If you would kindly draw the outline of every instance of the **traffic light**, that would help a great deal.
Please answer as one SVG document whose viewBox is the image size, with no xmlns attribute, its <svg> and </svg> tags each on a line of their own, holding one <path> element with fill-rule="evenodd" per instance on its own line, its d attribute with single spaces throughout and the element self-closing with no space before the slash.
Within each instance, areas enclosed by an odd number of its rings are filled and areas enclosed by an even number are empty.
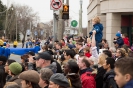
<svg viewBox="0 0 133 88">
<path fill-rule="evenodd" d="M 63 5 L 62 15 L 62 19 L 69 19 L 69 5 Z"/>
</svg>

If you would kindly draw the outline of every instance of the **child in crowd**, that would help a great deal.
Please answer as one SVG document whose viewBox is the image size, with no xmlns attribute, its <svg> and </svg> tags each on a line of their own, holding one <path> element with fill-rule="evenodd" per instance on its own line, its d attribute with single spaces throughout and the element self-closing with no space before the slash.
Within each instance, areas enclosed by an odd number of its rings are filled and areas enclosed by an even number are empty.
<svg viewBox="0 0 133 88">
<path fill-rule="evenodd" d="M 96 32 L 95 37 L 97 50 L 99 51 L 98 45 L 101 41 L 103 36 L 103 31 L 102 33 L 103 29 L 103 25 L 100 23 L 100 19 L 97 15 L 97 17 L 94 17 L 92 20 L 93 24 L 93 28 L 91 32 L 89 33 L 91 37 L 92 36 L 94 29 Z"/>
<path fill-rule="evenodd" d="M 90 52 L 90 48 L 88 47 L 86 47 L 82 50 L 84 51 L 84 55 L 88 57 L 92 56 L 91 55 Z"/>
<path fill-rule="evenodd" d="M 120 88 L 133 88 L 133 59 L 131 58 L 123 58 L 121 59 L 117 61 L 116 61 L 115 65 L 115 69 L 114 69 L 116 74 L 115 78 L 116 82 L 119 87 Z"/>
<path fill-rule="evenodd" d="M 130 46 L 129 37 L 128 39 L 127 34 L 122 34 L 122 37 L 125 45 Z"/>
<path fill-rule="evenodd" d="M 114 40 L 114 44 L 118 45 L 115 47 L 117 48 L 121 48 L 124 44 L 124 42 L 121 36 L 121 33 L 117 32 L 116 34 L 116 38 Z"/>
</svg>

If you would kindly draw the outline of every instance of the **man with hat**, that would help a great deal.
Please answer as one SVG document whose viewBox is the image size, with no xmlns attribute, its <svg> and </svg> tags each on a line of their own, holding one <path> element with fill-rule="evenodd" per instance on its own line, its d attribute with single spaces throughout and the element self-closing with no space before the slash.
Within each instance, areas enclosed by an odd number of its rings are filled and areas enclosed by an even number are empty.
<svg viewBox="0 0 133 88">
<path fill-rule="evenodd" d="M 54 74 L 55 72 L 56 74 L 57 69 L 57 65 L 56 62 L 52 62 L 51 64 L 52 58 L 52 57 L 49 53 L 45 52 L 41 53 L 39 53 L 35 56 L 36 62 L 36 67 L 39 68 L 48 68 L 52 70 Z"/>
<path fill-rule="evenodd" d="M 55 74 L 53 74 L 50 79 L 50 81 L 49 88 L 66 88 L 70 87 L 69 81 L 68 80 L 63 74 L 57 73 Z"/>
<path fill-rule="evenodd" d="M 18 62 L 14 62 L 10 64 L 9 67 L 9 73 L 8 74 L 12 76 L 8 81 L 9 82 L 15 82 L 19 85 L 21 85 L 21 79 L 18 78 L 18 76 L 22 71 L 22 67 Z"/>
<path fill-rule="evenodd" d="M 40 80 L 39 76 L 38 72 L 37 72 L 33 70 L 28 70 L 23 72 L 19 75 L 18 79 L 19 78 L 22 79 L 21 84 L 22 84 L 22 88 L 40 88 L 38 84 L 39 82 L 39 78 Z"/>
</svg>

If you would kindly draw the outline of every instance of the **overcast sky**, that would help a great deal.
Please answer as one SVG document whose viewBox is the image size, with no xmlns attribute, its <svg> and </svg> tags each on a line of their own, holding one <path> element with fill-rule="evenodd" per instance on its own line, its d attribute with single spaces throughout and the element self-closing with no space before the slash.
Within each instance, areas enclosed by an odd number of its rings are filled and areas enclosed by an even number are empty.
<svg viewBox="0 0 133 88">
<path fill-rule="evenodd" d="M 26 5 L 27 5 L 31 7 L 32 7 L 35 12 L 38 12 L 40 18 L 40 22 L 46 22 L 50 21 L 53 17 L 53 12 L 54 11 L 50 10 L 50 0 L 5 0 L 1 0 L 5 6 L 6 4 L 7 6 L 7 1 L 8 1 L 9 6 L 11 3 Z M 70 4 L 69 2 L 70 6 L 69 4 L 70 10 L 70 16 L 73 20 L 77 20 L 78 22 L 79 18 L 79 4 L 80 6 L 79 1 L 81 0 L 69 0 Z M 87 27 L 87 7 L 89 3 L 89 0 L 83 0 L 83 27 Z"/>
</svg>

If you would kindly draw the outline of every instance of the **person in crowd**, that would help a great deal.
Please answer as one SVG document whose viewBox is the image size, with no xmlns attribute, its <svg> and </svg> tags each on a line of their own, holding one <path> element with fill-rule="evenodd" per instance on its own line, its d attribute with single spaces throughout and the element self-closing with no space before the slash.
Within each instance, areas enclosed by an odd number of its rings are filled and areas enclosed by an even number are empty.
<svg viewBox="0 0 133 88">
<path fill-rule="evenodd" d="M 47 52 L 52 55 L 54 55 L 53 50 L 52 52 L 53 48 L 53 45 L 52 44 L 48 44 L 48 51 Z"/>
<path fill-rule="evenodd" d="M 84 53 L 83 50 L 83 43 L 81 42 L 77 42 L 76 45 L 77 43 L 76 48 L 80 51 L 77 53 L 81 54 L 79 53 Z"/>
<path fill-rule="evenodd" d="M 124 44 L 124 42 L 121 36 L 121 33 L 117 32 L 119 33 L 116 33 L 116 38 L 114 39 L 114 43 L 116 47 L 117 48 L 121 48 Z"/>
<path fill-rule="evenodd" d="M 98 59 L 100 60 L 98 60 L 98 64 L 97 73 L 95 78 L 96 84 L 96 88 L 103 88 L 103 75 L 104 75 L 106 71 L 103 67 L 103 65 L 105 61 L 108 56 L 103 53 L 101 54 L 100 55 Z"/>
<path fill-rule="evenodd" d="M 22 39 L 22 49 L 24 47 L 25 39 Z"/>
<path fill-rule="evenodd" d="M 3 88 L 5 84 L 5 73 L 3 69 L 0 69 L 0 88 Z"/>
<path fill-rule="evenodd" d="M 48 45 L 44 45 L 40 51 L 37 52 L 39 53 L 43 52 L 48 51 Z"/>
<path fill-rule="evenodd" d="M 21 56 L 21 62 L 24 66 L 25 64 L 26 63 L 28 62 L 28 58 L 29 58 L 28 54 L 25 54 Z"/>
<path fill-rule="evenodd" d="M 4 42 L 2 41 L 4 40 L 0 39 L 0 47 L 3 47 Z"/>
<path fill-rule="evenodd" d="M 75 45 L 74 45 L 72 40 L 70 39 L 68 44 L 67 45 L 69 49 L 71 49 L 75 48 Z"/>
<path fill-rule="evenodd" d="M 29 52 L 27 53 L 28 57 L 28 63 L 27 61 L 28 65 L 28 70 L 37 70 L 36 67 L 35 54 L 34 52 Z"/>
<path fill-rule="evenodd" d="M 16 39 L 13 44 L 13 46 L 15 49 L 18 45 L 18 43 Z"/>
<path fill-rule="evenodd" d="M 19 85 L 21 85 L 21 79 L 18 78 L 19 75 L 22 71 L 22 67 L 18 62 L 14 62 L 10 64 L 9 67 L 9 75 L 13 76 L 7 81 L 10 82 L 15 82 Z"/>
<path fill-rule="evenodd" d="M 116 48 L 114 47 L 110 47 L 109 51 L 110 50 L 112 54 L 112 57 L 115 58 L 116 54 Z"/>
<path fill-rule="evenodd" d="M 25 71 L 21 73 L 18 77 L 20 79 L 21 79 L 22 88 L 40 88 L 38 84 L 39 82 L 39 78 L 40 80 L 39 76 L 38 72 L 37 72 L 33 70 L 27 70 L 29 71 Z"/>
<path fill-rule="evenodd" d="M 128 57 L 126 57 L 121 59 L 117 61 L 116 60 L 115 66 L 115 70 L 114 68 L 115 71 L 115 75 L 116 73 L 115 78 L 116 82 L 119 88 L 133 88 L 133 68 L 132 70 L 133 66 L 133 59 Z"/>
<path fill-rule="evenodd" d="M 82 84 L 82 88 L 96 88 L 95 75 L 97 74 L 92 74 L 92 70 L 93 71 L 90 67 L 90 64 L 87 57 L 85 56 L 83 56 L 79 58 L 78 64 L 80 71 L 80 77 Z"/>
<path fill-rule="evenodd" d="M 71 85 L 70 87 L 75 88 L 82 88 L 82 86 L 79 74 L 79 69 L 78 65 L 75 60 L 69 60 L 64 66 L 64 73 L 69 81 Z"/>
<path fill-rule="evenodd" d="M 96 33 L 95 34 L 96 43 L 97 51 L 99 51 L 99 49 L 98 45 L 101 41 L 103 36 L 103 31 L 102 33 L 103 29 L 103 26 L 100 22 L 100 18 L 97 16 L 92 19 L 93 24 L 93 28 L 91 32 L 89 33 L 91 37 L 93 34 L 94 29 Z"/>
<path fill-rule="evenodd" d="M 103 82 L 103 88 L 118 88 L 116 83 L 114 79 L 115 75 L 113 68 L 114 69 L 115 60 L 113 58 L 109 57 L 107 57 L 104 64 L 103 63 L 103 67 L 106 71 L 105 75 L 104 73 Z"/>
<path fill-rule="evenodd" d="M 12 59 L 8 59 L 5 65 L 4 69 L 5 69 L 6 81 L 8 81 L 11 77 L 9 74 L 8 76 L 9 72 L 9 65 L 14 62 L 16 62 L 16 61 Z"/>
<path fill-rule="evenodd" d="M 62 44 L 58 42 L 57 42 L 55 47 L 57 51 L 58 50 L 62 50 Z"/>
<path fill-rule="evenodd" d="M 56 74 L 57 69 L 57 65 L 56 62 L 51 63 L 52 59 L 52 57 L 49 53 L 45 52 L 43 53 L 38 53 L 35 58 L 36 58 L 36 67 L 39 68 L 48 68 L 52 70 L 54 74 L 55 72 Z"/>
<path fill-rule="evenodd" d="M 89 38 L 87 38 L 87 46 L 90 47 L 91 47 L 91 39 Z"/>
<path fill-rule="evenodd" d="M 57 73 L 55 74 L 54 74 L 50 77 L 50 81 L 49 88 L 66 88 L 70 87 L 69 81 L 68 80 L 63 74 Z"/>
<path fill-rule="evenodd" d="M 106 39 L 102 39 L 102 42 L 104 49 L 109 49 L 109 47 L 108 43 Z"/>
<path fill-rule="evenodd" d="M 1 88 L 21 88 L 17 83 L 13 82 L 7 82 L 5 86 Z"/>
<path fill-rule="evenodd" d="M 27 40 L 26 40 L 26 47 L 27 49 L 29 45 L 29 41 Z"/>
<path fill-rule="evenodd" d="M 62 45 L 63 48 L 65 45 L 65 40 L 63 39 L 62 38 L 60 42 Z"/>
<path fill-rule="evenodd" d="M 83 49 L 84 53 L 84 55 L 88 57 L 89 58 L 91 56 L 90 51 L 90 47 L 86 46 L 88 47 L 86 47 Z"/>
<path fill-rule="evenodd" d="M 50 70 L 52 69 L 46 68 L 42 68 L 40 71 L 40 76 L 39 74 L 40 78 L 39 85 L 41 88 L 48 88 L 49 84 L 49 80 L 50 78 L 53 74 L 54 73 Z"/>
<path fill-rule="evenodd" d="M 4 67 L 6 63 L 7 59 L 5 56 L 0 56 L 0 69 L 3 69 L 4 71 Z"/>
<path fill-rule="evenodd" d="M 116 57 L 115 61 L 116 61 L 122 58 L 127 56 L 127 54 L 124 48 L 118 48 L 116 52 Z"/>
<path fill-rule="evenodd" d="M 74 55 L 75 55 L 73 50 L 65 50 L 64 53 L 64 57 L 65 59 L 62 63 L 63 67 L 64 65 L 64 64 L 68 62 L 69 60 L 74 59 Z"/>
<path fill-rule="evenodd" d="M 124 44 L 130 47 L 130 44 L 129 39 L 127 35 L 128 34 L 122 34 L 122 39 L 123 37 Z"/>
<path fill-rule="evenodd" d="M 32 48 L 33 47 L 32 40 L 29 40 L 29 48 Z"/>
<path fill-rule="evenodd" d="M 104 50 L 103 53 L 109 57 L 112 57 L 112 55 L 111 51 L 107 50 Z"/>
</svg>

